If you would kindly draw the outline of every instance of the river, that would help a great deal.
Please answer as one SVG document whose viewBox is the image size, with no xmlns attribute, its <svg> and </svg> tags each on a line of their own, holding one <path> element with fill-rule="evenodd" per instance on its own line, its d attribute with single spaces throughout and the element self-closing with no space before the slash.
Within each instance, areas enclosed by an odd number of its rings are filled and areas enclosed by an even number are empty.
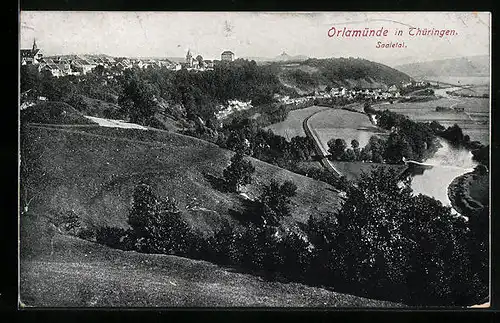
<svg viewBox="0 0 500 323">
<path fill-rule="evenodd" d="M 415 194 L 421 193 L 425 195 L 431 196 L 440 201 L 445 205 L 452 206 L 448 197 L 447 190 L 448 186 L 453 179 L 461 175 L 472 171 L 477 164 L 472 158 L 472 154 L 468 149 L 453 147 L 446 140 L 439 138 L 441 146 L 432 158 L 425 161 L 426 166 L 413 165 L 410 170 L 412 175 L 412 187 Z M 436 95 L 442 96 L 457 101 L 452 107 L 458 103 L 461 99 L 450 96 L 445 92 L 449 91 L 453 91 L 459 88 L 435 89 Z"/>
<path fill-rule="evenodd" d="M 433 197 L 443 203 L 444 205 L 451 206 L 451 203 L 448 197 L 447 190 L 449 185 L 453 179 L 461 175 L 472 171 L 477 164 L 472 158 L 472 153 L 464 148 L 458 148 L 451 146 L 445 139 L 439 139 L 441 146 L 432 158 L 428 159 L 424 162 L 425 166 L 411 164 L 410 170 L 412 177 L 412 188 L 415 195 L 419 193 Z"/>
</svg>

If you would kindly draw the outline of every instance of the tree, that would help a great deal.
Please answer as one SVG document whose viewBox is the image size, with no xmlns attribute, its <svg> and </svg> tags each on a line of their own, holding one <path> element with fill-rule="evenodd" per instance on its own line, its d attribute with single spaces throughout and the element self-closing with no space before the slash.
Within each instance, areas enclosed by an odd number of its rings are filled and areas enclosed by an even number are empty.
<svg viewBox="0 0 500 323">
<path fill-rule="evenodd" d="M 135 244 L 135 248 L 141 252 L 185 255 L 188 252 L 192 238 L 189 226 L 183 219 L 179 211 L 175 200 L 169 198 L 161 199 L 157 198 L 148 184 L 142 183 L 135 187 L 133 195 L 133 203 L 132 208 L 129 214 L 128 223 L 132 227 Z"/>
<path fill-rule="evenodd" d="M 443 137 L 448 140 L 453 144 L 455 145 L 459 145 L 463 143 L 464 141 L 464 135 L 462 129 L 456 123 L 452 126 L 447 128 L 441 135 Z"/>
<path fill-rule="evenodd" d="M 203 67 L 204 65 L 204 61 L 202 56 L 201 55 L 197 55 L 196 60 L 198 61 L 199 67 Z"/>
<path fill-rule="evenodd" d="M 135 72 L 127 72 L 125 76 L 126 79 L 122 96 L 118 99 L 120 104 L 128 115 L 132 122 L 140 124 L 148 124 L 153 116 L 160 111 L 159 104 L 155 101 L 158 95 L 158 90 L 152 85 L 139 78 Z"/>
<path fill-rule="evenodd" d="M 481 148 L 472 150 L 473 158 L 476 161 L 487 167 L 489 167 L 489 145 L 485 146 L 481 146 Z"/>
<path fill-rule="evenodd" d="M 320 250 L 332 250 L 331 258 L 337 259 L 336 275 L 354 290 L 363 291 L 371 297 L 389 299 L 415 305 L 442 305 L 446 304 L 461 305 L 471 304 L 483 297 L 484 285 L 477 277 L 481 272 L 478 266 L 474 267 L 473 254 L 480 254 L 467 246 L 467 241 L 471 241 L 468 232 L 467 223 L 462 219 L 451 214 L 451 209 L 433 198 L 422 195 L 413 196 L 410 185 L 398 185 L 397 174 L 394 170 L 386 170 L 378 168 L 368 174 L 363 174 L 357 184 L 349 189 L 348 196 L 337 216 L 338 223 L 334 235 L 327 236 L 326 240 L 316 236 L 315 241 L 323 245 L 314 245 Z M 478 231 L 484 231 L 484 224 L 480 224 Z"/>
<path fill-rule="evenodd" d="M 359 142 L 355 139 L 354 138 L 351 142 L 351 146 L 354 150 L 355 149 L 359 147 Z"/>
<path fill-rule="evenodd" d="M 406 139 L 398 133 L 390 133 L 389 137 L 385 146 L 385 150 L 384 155 L 387 163 L 396 164 L 402 163 L 402 158 L 412 159 L 413 155 L 412 148 Z"/>
<path fill-rule="evenodd" d="M 376 112 L 376 110 L 372 108 L 369 102 L 365 102 L 364 105 L 364 112 L 367 114 L 375 114 Z"/>
<path fill-rule="evenodd" d="M 360 152 L 359 159 L 362 161 L 372 161 L 372 154 L 371 150 L 365 147 L 363 148 L 362 148 Z"/>
<path fill-rule="evenodd" d="M 344 139 L 339 138 L 337 139 L 331 139 L 327 144 L 329 148 L 329 152 L 334 160 L 338 160 L 343 154 L 345 150 L 347 147 L 347 145 Z"/>
<path fill-rule="evenodd" d="M 31 90 L 30 92 L 38 92 L 39 83 L 41 79 L 41 76 L 37 68 L 37 66 L 33 65 L 22 65 L 20 68 L 20 92 L 22 93 Z M 36 97 L 36 93 L 30 93 L 35 97 Z"/>
<path fill-rule="evenodd" d="M 341 157 L 341 160 L 346 161 L 355 161 L 357 159 L 356 154 L 354 150 L 350 148 L 347 148 L 344 153 Z"/>
<path fill-rule="evenodd" d="M 289 207 L 290 199 L 291 197 L 295 196 L 297 187 L 292 181 L 286 181 L 280 185 L 274 178 L 269 185 L 265 186 L 263 192 L 259 198 L 260 204 L 260 213 L 263 217 L 264 224 L 274 225 L 278 224 L 281 218 L 291 215 Z"/>
<path fill-rule="evenodd" d="M 242 149 L 239 149 L 231 159 L 231 164 L 223 171 L 223 175 L 227 185 L 234 192 L 239 192 L 242 185 L 246 185 L 252 183 L 252 175 L 255 171 L 255 168 L 250 161 L 244 159 L 244 154 Z"/>
</svg>

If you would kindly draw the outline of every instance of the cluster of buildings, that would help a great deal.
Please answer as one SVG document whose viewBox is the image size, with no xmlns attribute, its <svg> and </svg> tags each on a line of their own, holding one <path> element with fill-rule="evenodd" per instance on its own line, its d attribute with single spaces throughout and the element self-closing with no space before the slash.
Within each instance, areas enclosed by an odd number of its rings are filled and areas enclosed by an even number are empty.
<svg viewBox="0 0 500 323">
<path fill-rule="evenodd" d="M 219 120 L 227 118 L 229 115 L 235 112 L 240 111 L 246 110 L 252 108 L 252 106 L 251 101 L 245 101 L 247 102 L 236 100 L 229 100 L 227 105 L 225 106 L 220 106 L 218 107 L 218 111 L 215 116 Z"/>
<path fill-rule="evenodd" d="M 231 51 L 225 51 L 221 53 L 221 60 L 204 60 L 202 56 L 198 54 L 195 58 L 189 49 L 188 51 L 184 63 L 181 63 L 182 67 L 191 70 L 200 70 L 200 71 L 213 69 L 214 65 L 221 62 L 230 62 L 234 61 L 235 57 L 234 53 Z"/>
<path fill-rule="evenodd" d="M 348 89 L 344 87 L 338 88 L 333 88 L 329 91 L 315 91 L 311 94 L 293 98 L 286 96 L 276 94 L 275 99 L 284 104 L 302 104 L 315 99 L 344 98 L 348 100 L 353 100 L 359 98 L 365 99 L 382 100 L 401 97 L 399 89 L 395 84 L 386 90 L 378 89 Z"/>
<path fill-rule="evenodd" d="M 134 67 L 143 69 L 148 68 L 167 68 L 175 71 L 184 68 L 191 70 L 201 71 L 213 69 L 214 65 L 220 62 L 230 62 L 234 60 L 235 56 L 233 52 L 229 51 L 222 52 L 220 61 L 216 60 L 204 60 L 201 55 L 194 56 L 189 49 L 184 62 L 177 62 L 167 59 L 151 59 L 129 58 L 122 57 L 118 58 L 105 55 L 69 55 L 48 57 L 44 57 L 41 49 L 37 47 L 35 39 L 31 49 L 21 49 L 20 54 L 21 65 L 32 65 L 36 66 L 40 72 L 48 72 L 57 77 L 69 75 L 84 75 L 96 68 L 97 66 L 101 66 L 105 69 L 105 73 L 111 78 L 126 69 L 130 69 Z"/>
</svg>

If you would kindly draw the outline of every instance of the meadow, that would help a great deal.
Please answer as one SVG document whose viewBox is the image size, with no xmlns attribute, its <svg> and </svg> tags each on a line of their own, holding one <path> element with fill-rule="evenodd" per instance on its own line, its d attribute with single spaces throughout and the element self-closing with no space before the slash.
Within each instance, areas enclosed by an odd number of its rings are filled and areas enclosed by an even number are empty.
<svg viewBox="0 0 500 323">
<path fill-rule="evenodd" d="M 424 76 L 416 78 L 419 80 L 435 81 L 442 82 L 451 84 L 464 85 L 488 85 L 490 82 L 490 76 Z"/>
<path fill-rule="evenodd" d="M 267 130 L 272 130 L 276 134 L 284 137 L 289 141 L 292 137 L 299 136 L 305 137 L 306 135 L 303 128 L 303 122 L 306 118 L 319 111 L 323 110 L 328 109 L 327 107 L 317 106 L 312 106 L 307 108 L 290 111 L 285 121 L 273 124 L 265 128 Z"/>
<path fill-rule="evenodd" d="M 411 120 L 422 122 L 428 122 L 437 121 L 444 126 L 447 127 L 457 124 L 461 127 L 465 134 L 469 135 L 472 141 L 479 141 L 484 144 L 489 144 L 489 99 L 485 98 L 476 98 L 454 97 L 452 98 L 440 98 L 432 101 L 422 102 L 398 102 L 391 104 L 384 104 L 374 105 L 374 109 L 385 110 L 385 109 L 408 116 Z M 460 112 L 452 110 L 448 111 L 436 111 L 436 106 L 445 107 L 449 107 L 464 108 L 464 112 Z"/>
<path fill-rule="evenodd" d="M 54 253 L 51 257 L 47 252 L 43 252 L 30 259 L 20 259 L 20 295 L 21 307 L 227 307 L 231 306 L 260 307 L 268 306 L 287 307 L 405 307 L 399 304 L 338 293 L 327 289 L 290 282 L 270 282 L 249 274 L 235 272 L 234 269 L 222 267 L 208 262 L 169 255 L 154 255 L 113 249 L 74 237 L 57 234 L 54 238 Z"/>
<path fill-rule="evenodd" d="M 384 135 L 385 133 L 371 123 L 367 115 L 360 113 L 339 109 L 329 109 L 316 114 L 309 119 L 309 124 L 316 133 L 322 144 L 325 149 L 329 149 L 327 143 L 332 138 L 343 138 L 350 147 L 351 140 L 356 139 L 363 148 L 368 142 L 370 137 L 375 134 Z"/>
</svg>

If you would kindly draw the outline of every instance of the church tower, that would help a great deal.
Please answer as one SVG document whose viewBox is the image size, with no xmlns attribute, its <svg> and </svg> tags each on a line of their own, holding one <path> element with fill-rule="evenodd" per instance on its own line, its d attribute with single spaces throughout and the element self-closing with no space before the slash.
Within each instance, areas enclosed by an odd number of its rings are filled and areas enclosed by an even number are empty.
<svg viewBox="0 0 500 323">
<path fill-rule="evenodd" d="M 32 49 L 33 52 L 36 52 L 37 48 L 38 50 L 36 43 L 36 39 L 34 39 Z"/>
<path fill-rule="evenodd" d="M 186 62 L 188 67 L 192 67 L 192 64 L 193 58 L 191 53 L 189 49 L 186 56 Z"/>
</svg>

